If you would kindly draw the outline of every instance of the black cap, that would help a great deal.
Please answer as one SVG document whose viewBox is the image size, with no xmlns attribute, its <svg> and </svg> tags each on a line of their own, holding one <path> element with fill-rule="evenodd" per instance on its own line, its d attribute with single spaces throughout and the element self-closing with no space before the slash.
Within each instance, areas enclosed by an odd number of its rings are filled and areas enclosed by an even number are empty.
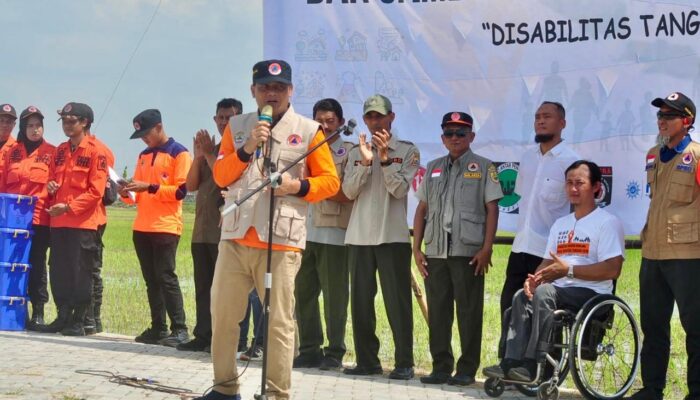
<svg viewBox="0 0 700 400">
<path fill-rule="evenodd" d="M 253 84 L 263 84 L 273 82 L 280 82 L 288 85 L 292 85 L 292 74 L 291 67 L 285 60 L 264 60 L 266 61 L 261 61 L 255 64 L 253 68 Z"/>
<path fill-rule="evenodd" d="M 21 112 L 20 117 L 20 119 L 25 119 L 31 116 L 36 114 L 37 115 L 42 119 L 44 118 L 43 114 L 41 112 L 37 107 L 33 106 L 29 106 Z"/>
<path fill-rule="evenodd" d="M 17 117 L 16 111 L 15 109 L 12 105 L 6 103 L 1 105 L 0 106 L 0 115 L 7 115 L 13 117 L 15 120 Z"/>
<path fill-rule="evenodd" d="M 60 115 L 60 119 L 66 116 L 74 116 L 88 120 L 90 123 L 94 122 L 94 114 L 92 109 L 87 104 L 74 102 L 69 102 L 61 110 L 56 111 Z"/>
<path fill-rule="evenodd" d="M 696 115 L 696 108 L 693 102 L 688 97 L 683 94 L 679 92 L 674 92 L 669 95 L 665 98 L 657 98 L 652 101 L 651 104 L 656 107 L 667 106 L 684 114 L 694 119 Z"/>
<path fill-rule="evenodd" d="M 469 127 L 473 127 L 473 118 L 469 114 L 462 112 L 447 112 L 443 117 L 441 127 L 444 128 L 448 124 L 457 124 L 464 125 Z"/>
<path fill-rule="evenodd" d="M 144 137 L 150 130 L 158 124 L 162 122 L 160 110 L 156 109 L 148 109 L 143 111 L 133 118 L 133 125 L 135 130 L 129 139 L 135 139 Z"/>
</svg>

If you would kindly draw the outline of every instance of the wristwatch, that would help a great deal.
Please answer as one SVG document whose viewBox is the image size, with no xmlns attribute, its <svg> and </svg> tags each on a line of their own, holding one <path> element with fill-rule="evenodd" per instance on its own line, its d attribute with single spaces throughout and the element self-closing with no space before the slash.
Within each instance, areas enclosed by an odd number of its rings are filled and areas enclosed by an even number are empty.
<svg viewBox="0 0 700 400">
<path fill-rule="evenodd" d="M 567 278 L 572 279 L 574 278 L 574 266 L 570 264 L 568 268 Z"/>
</svg>

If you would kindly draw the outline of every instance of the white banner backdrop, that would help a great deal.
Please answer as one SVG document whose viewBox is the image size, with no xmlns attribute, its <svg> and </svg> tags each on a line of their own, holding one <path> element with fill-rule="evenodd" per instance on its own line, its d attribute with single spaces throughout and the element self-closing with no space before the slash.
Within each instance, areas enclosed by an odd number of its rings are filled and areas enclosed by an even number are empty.
<svg viewBox="0 0 700 400">
<path fill-rule="evenodd" d="M 627 234 L 638 234 L 643 225 L 648 204 L 644 171 L 644 153 L 653 144 L 656 133 L 655 110 L 649 101 L 677 90 L 700 102 L 700 1 L 678 0 L 671 4 L 622 0 L 594 0 L 574 3 L 555 0 L 493 0 L 486 2 L 459 0 L 264 0 L 264 57 L 286 59 L 293 67 L 295 109 L 310 116 L 312 105 L 321 98 L 334 97 L 342 103 L 347 118 L 357 118 L 360 132 L 364 126 L 361 120 L 363 99 L 378 92 L 392 99 L 396 116 L 394 126 L 400 138 L 415 142 L 421 150 L 422 164 L 445 153 L 440 141 L 440 124 L 443 113 L 463 110 L 474 117 L 477 136 L 471 148 L 478 153 L 502 164 L 500 175 L 508 195 L 501 203 L 500 230 L 514 230 L 517 216 L 517 193 L 508 190 L 515 164 L 526 146 L 532 146 L 534 111 L 543 100 L 561 102 L 567 109 L 567 126 L 563 137 L 583 156 L 611 169 L 607 182 L 609 210 L 623 219 Z M 409 196 L 410 210 L 416 198 Z"/>
</svg>

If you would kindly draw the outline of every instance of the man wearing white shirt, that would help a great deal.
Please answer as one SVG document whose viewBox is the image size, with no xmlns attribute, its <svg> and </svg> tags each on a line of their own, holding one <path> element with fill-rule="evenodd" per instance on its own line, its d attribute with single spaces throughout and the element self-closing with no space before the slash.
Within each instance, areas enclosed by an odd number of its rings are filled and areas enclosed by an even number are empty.
<svg viewBox="0 0 700 400">
<path fill-rule="evenodd" d="M 501 315 L 511 305 L 515 292 L 522 288 L 527 276 L 533 273 L 543 260 L 550 228 L 556 219 L 569 213 L 570 206 L 565 193 L 564 176 L 565 169 L 580 157 L 575 152 L 563 143 L 562 132 L 566 126 L 565 109 L 560 103 L 544 101 L 536 111 L 534 126 L 537 147 L 524 153 L 520 161 L 515 191 L 520 196 L 518 225 L 507 267 L 506 276 L 501 296 Z"/>
<path fill-rule="evenodd" d="M 554 310 L 562 308 L 579 309 L 590 299 L 598 294 L 611 294 L 613 290 L 613 280 L 619 276 L 624 258 L 624 232 L 620 220 L 595 204 L 596 195 L 601 189 L 601 172 L 597 164 L 580 159 L 566 169 L 566 193 L 575 211 L 556 220 L 550 231 L 544 259 L 535 273 L 528 275 L 522 289 L 514 295 L 506 337 L 505 356 L 500 364 L 485 368 L 483 372 L 488 377 L 508 378 L 525 382 L 531 381 L 535 375 L 536 363 L 544 357 L 539 348 L 541 340 L 548 337 L 552 327 Z"/>
</svg>

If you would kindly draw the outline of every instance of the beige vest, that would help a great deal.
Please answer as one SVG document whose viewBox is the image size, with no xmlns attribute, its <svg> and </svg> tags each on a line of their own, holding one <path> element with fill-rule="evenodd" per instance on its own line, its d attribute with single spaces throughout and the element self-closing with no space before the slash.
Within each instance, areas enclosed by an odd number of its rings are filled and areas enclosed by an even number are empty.
<svg viewBox="0 0 700 400">
<path fill-rule="evenodd" d="M 325 200 L 312 205 L 313 209 L 313 223 L 315 227 L 335 227 L 344 229 L 347 228 L 353 204 L 352 202 L 347 202 L 343 203 L 329 200 Z M 344 171 L 350 151 L 354 145 L 349 142 L 343 142 L 338 151 L 331 151 L 336 169 L 342 183 Z"/>
<path fill-rule="evenodd" d="M 276 163 L 278 172 L 307 151 L 310 143 L 319 129 L 318 123 L 295 113 L 291 104 L 288 110 L 274 127 L 271 136 L 272 145 L 271 160 Z M 270 188 L 269 187 L 247 200 L 239 208 L 223 217 L 221 240 L 242 239 L 250 227 L 254 227 L 260 240 L 264 242 L 268 241 Z M 307 202 L 293 194 L 275 198 L 273 221 L 273 244 L 304 248 L 306 239 L 306 228 Z M 264 169 L 262 156 L 253 155 L 253 159 L 240 178 L 229 186 L 224 209 L 228 207 L 261 184 L 267 178 L 263 175 Z M 258 114 L 254 112 L 234 117 L 230 120 L 230 131 L 235 143 L 245 142 L 258 121 Z M 287 172 L 293 177 L 303 179 L 308 175 L 307 165 L 302 161 Z"/>
<path fill-rule="evenodd" d="M 658 146 L 651 149 L 647 155 L 647 181 L 650 187 L 650 204 L 646 223 L 641 234 L 642 244 L 642 256 L 649 259 L 659 260 L 670 259 L 700 259 L 700 186 L 696 183 L 695 178 L 700 158 L 700 144 L 696 142 L 691 142 L 682 153 L 675 156 L 673 160 L 666 163 L 661 163 Z"/>
</svg>

